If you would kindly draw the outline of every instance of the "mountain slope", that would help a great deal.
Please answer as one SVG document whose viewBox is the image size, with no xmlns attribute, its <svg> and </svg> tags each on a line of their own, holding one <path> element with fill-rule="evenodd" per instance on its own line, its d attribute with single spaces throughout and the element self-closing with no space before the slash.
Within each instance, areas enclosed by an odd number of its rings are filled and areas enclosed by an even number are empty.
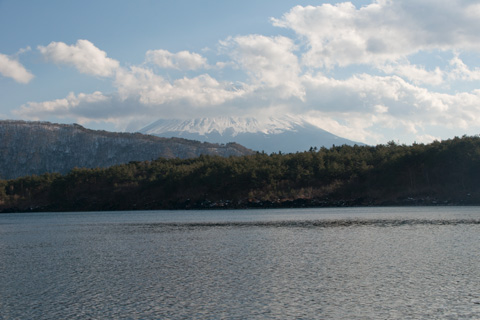
<svg viewBox="0 0 480 320">
<path fill-rule="evenodd" d="M 55 172 L 65 173 L 75 167 L 84 167 L 88 168 L 105 167 L 135 161 L 153 160 L 160 157 L 171 158 L 189 158 L 205 154 L 225 156 L 238 156 L 252 153 L 252 151 L 236 144 L 219 145 L 176 138 L 169 139 L 143 135 L 139 133 L 118 133 L 90 130 L 78 125 L 53 124 L 46 122 L 0 121 L 0 151 L 2 156 L 0 160 L 0 179 L 10 179 L 27 175 Z"/>
<path fill-rule="evenodd" d="M 226 117 L 204 118 L 189 120 L 159 120 L 143 128 L 138 132 L 164 137 L 178 137 L 214 143 L 220 143 L 235 142 L 253 150 L 264 151 L 268 153 L 277 152 L 290 153 L 306 151 L 313 147 L 330 147 L 334 145 L 345 145 L 363 144 L 336 136 L 310 123 L 301 117 L 285 116 L 276 118 L 272 117 L 259 120 L 255 118 L 239 117 Z"/>
</svg>

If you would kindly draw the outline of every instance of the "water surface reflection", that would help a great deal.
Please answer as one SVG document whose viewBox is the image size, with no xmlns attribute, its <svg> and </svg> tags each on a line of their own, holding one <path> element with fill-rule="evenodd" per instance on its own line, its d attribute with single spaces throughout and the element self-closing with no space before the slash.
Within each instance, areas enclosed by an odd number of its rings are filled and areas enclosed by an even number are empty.
<svg viewBox="0 0 480 320">
<path fill-rule="evenodd" d="M 0 216 L 0 319 L 45 319 L 60 318 L 77 319 L 100 318 L 159 319 L 431 319 L 478 319 L 480 315 L 480 273 L 478 253 L 480 248 L 480 214 L 473 208 L 408 208 L 320 210 L 275 210 L 208 212 L 189 212 L 184 216 L 175 218 L 171 213 L 126 213 L 68 214 Z"/>
</svg>

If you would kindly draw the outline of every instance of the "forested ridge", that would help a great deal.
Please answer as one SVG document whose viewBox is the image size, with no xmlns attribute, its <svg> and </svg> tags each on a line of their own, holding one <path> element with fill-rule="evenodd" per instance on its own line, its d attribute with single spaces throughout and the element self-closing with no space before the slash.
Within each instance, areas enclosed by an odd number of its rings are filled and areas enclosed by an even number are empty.
<svg viewBox="0 0 480 320">
<path fill-rule="evenodd" d="M 162 159 L 118 165 L 103 169 L 74 169 L 67 174 L 47 174 L 0 181 L 0 209 L 4 212 L 27 211 L 76 211 L 109 210 L 273 207 L 393 205 L 467 205 L 480 204 L 480 136 L 464 137 L 426 144 L 401 145 L 391 142 L 385 145 L 369 146 L 337 146 L 292 154 L 272 154 L 258 153 L 253 155 L 237 157 L 202 156 L 189 159 Z"/>
<path fill-rule="evenodd" d="M 206 143 L 178 138 L 162 138 L 138 133 L 112 132 L 88 129 L 76 124 L 58 124 L 46 122 L 35 122 L 15 120 L 0 120 L 0 179 L 14 179 L 29 175 L 57 172 L 65 174 L 76 167 L 89 168 L 107 168 L 114 165 L 124 164 L 133 161 L 142 161 L 156 159 L 160 157 L 169 158 L 191 158 L 204 154 L 226 156 L 235 156 L 248 155 L 255 152 L 235 143 L 217 144 Z"/>
</svg>

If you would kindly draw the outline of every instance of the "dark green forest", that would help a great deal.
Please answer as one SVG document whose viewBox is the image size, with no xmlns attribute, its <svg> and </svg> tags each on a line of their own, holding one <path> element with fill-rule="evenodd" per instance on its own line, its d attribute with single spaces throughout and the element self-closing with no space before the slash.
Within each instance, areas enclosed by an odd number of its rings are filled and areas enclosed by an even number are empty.
<svg viewBox="0 0 480 320">
<path fill-rule="evenodd" d="M 104 169 L 89 169 L 75 168 L 67 174 L 48 174 L 24 177 L 12 180 L 0 180 L 0 212 L 42 211 L 67 211 L 222 208 L 354 206 L 407 205 L 480 205 L 480 136 L 464 137 L 426 144 L 401 145 L 391 142 L 385 145 L 369 146 L 335 146 L 331 148 L 311 149 L 305 152 L 292 154 L 271 154 L 259 153 L 248 156 L 236 157 L 202 156 L 190 159 L 160 159 L 153 161 L 133 162 Z"/>
</svg>

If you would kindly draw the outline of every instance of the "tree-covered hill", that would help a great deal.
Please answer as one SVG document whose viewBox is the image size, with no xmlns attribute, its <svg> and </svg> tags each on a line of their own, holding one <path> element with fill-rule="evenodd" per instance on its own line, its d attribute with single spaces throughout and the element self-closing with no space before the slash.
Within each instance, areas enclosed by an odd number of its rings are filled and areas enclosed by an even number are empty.
<svg viewBox="0 0 480 320">
<path fill-rule="evenodd" d="M 190 159 L 160 159 L 153 161 L 137 162 L 100 169 L 74 169 L 65 175 L 51 174 L 0 181 L 0 209 L 4 211 L 52 210 L 59 211 L 156 209 L 211 208 L 281 207 L 298 206 L 391 205 L 480 204 L 480 137 L 463 137 L 429 144 L 399 145 L 392 142 L 386 145 L 370 146 L 340 146 L 293 154 L 269 154 L 259 153 L 249 156 L 234 157 L 202 156 Z"/>
<path fill-rule="evenodd" d="M 189 140 L 178 138 L 162 138 L 136 133 L 125 133 L 90 130 L 79 125 L 57 124 L 46 122 L 34 122 L 8 120 L 0 122 L 0 178 L 7 179 L 12 179 L 27 175 L 57 172 L 67 173 L 75 167 L 90 168 L 100 167 L 104 168 L 133 161 L 153 160 L 160 157 L 167 158 L 185 158 L 196 157 L 202 154 L 229 156 L 233 155 L 237 156 L 250 154 L 254 152 L 236 143 L 229 143 L 221 145 Z"/>
</svg>

